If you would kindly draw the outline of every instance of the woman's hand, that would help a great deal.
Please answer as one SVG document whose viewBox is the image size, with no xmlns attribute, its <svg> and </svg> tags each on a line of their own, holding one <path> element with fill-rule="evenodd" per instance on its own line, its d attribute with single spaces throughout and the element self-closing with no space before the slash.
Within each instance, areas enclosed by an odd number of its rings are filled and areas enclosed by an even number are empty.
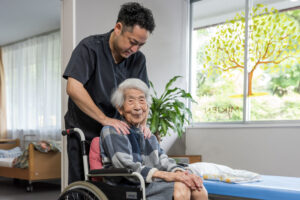
<svg viewBox="0 0 300 200">
<path fill-rule="evenodd" d="M 191 190 L 201 190 L 203 186 L 202 185 L 203 183 L 202 178 L 194 174 L 191 174 L 187 171 L 181 171 L 177 170 L 179 171 L 174 172 L 156 171 L 153 175 L 152 177 L 155 178 L 159 178 L 165 180 L 163 181 L 172 182 L 181 182 L 188 186 Z"/>
<path fill-rule="evenodd" d="M 177 175 L 176 180 L 177 182 L 181 182 L 185 184 L 192 190 L 196 190 L 200 191 L 202 188 L 203 181 L 202 181 L 201 177 L 198 176 L 194 174 L 191 174 L 187 171 L 176 171 L 175 174 Z"/>
<path fill-rule="evenodd" d="M 194 174 L 189 174 L 189 175 L 193 181 L 195 185 L 197 190 L 200 191 L 203 187 L 203 182 L 202 178 Z"/>
</svg>

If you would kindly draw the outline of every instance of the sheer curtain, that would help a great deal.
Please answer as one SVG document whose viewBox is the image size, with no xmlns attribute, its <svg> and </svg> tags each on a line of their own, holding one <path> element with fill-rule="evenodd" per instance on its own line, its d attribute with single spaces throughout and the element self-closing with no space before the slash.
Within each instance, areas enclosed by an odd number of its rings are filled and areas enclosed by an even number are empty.
<svg viewBox="0 0 300 200">
<path fill-rule="evenodd" d="M 26 135 L 33 135 L 34 139 L 60 139 L 61 117 L 61 67 L 60 32 L 53 32 L 46 35 L 35 37 L 21 42 L 2 47 L 3 55 L 3 65 L 5 70 L 6 86 L 7 124 L 8 135 L 13 138 L 22 138 Z"/>
<path fill-rule="evenodd" d="M 2 62 L 2 51 L 0 47 L 0 139 L 2 138 L 6 138 L 6 103 L 5 103 L 6 101 L 5 96 L 6 98 L 5 87 L 5 81 L 4 70 Z"/>
</svg>

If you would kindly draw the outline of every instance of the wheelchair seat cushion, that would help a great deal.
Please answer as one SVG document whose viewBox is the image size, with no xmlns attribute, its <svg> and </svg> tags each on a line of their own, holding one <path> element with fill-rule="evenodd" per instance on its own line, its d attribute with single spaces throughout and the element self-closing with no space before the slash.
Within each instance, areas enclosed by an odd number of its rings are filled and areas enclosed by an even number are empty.
<svg viewBox="0 0 300 200">
<path fill-rule="evenodd" d="M 100 138 L 99 137 L 95 137 L 92 141 L 90 146 L 89 159 L 90 170 L 101 169 L 102 169 L 102 163 L 100 151 L 100 147 L 99 142 Z"/>
</svg>

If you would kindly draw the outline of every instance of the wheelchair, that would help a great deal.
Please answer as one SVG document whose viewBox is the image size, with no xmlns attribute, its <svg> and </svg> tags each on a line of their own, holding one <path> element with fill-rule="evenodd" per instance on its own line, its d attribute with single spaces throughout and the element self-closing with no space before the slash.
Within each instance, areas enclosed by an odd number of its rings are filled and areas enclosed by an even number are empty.
<svg viewBox="0 0 300 200">
<path fill-rule="evenodd" d="M 146 200 L 145 191 L 145 183 L 143 177 L 138 173 L 128 169 L 124 168 L 107 169 L 103 169 L 89 170 L 88 157 L 86 148 L 88 144 L 85 138 L 84 134 L 81 129 L 77 128 L 73 128 L 62 131 L 63 136 L 75 134 L 78 139 L 80 139 L 81 147 L 81 152 L 83 160 L 84 177 L 85 181 L 78 181 L 73 183 L 66 187 L 60 195 L 58 200 L 117 200 Z M 130 177 L 128 176 L 134 177 L 139 181 L 140 185 L 120 185 L 114 186 L 106 183 L 102 181 L 99 181 L 99 177 Z"/>
</svg>

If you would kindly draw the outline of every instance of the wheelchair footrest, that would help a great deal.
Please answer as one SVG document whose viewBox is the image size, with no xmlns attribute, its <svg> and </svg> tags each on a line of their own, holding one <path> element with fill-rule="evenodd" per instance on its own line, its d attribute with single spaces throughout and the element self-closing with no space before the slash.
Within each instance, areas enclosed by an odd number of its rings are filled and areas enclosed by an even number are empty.
<svg viewBox="0 0 300 200">
<path fill-rule="evenodd" d="M 96 174 L 122 174 L 126 173 L 128 174 L 132 173 L 132 170 L 125 168 L 120 168 L 104 169 L 105 168 L 101 169 L 92 170 L 88 173 L 95 175 Z"/>
<path fill-rule="evenodd" d="M 142 192 L 139 186 L 133 185 L 121 185 L 113 186 L 103 182 L 99 182 L 89 181 L 101 189 L 102 192 L 106 195 L 108 199 L 129 200 L 139 200 L 143 198 L 142 196 Z"/>
</svg>

